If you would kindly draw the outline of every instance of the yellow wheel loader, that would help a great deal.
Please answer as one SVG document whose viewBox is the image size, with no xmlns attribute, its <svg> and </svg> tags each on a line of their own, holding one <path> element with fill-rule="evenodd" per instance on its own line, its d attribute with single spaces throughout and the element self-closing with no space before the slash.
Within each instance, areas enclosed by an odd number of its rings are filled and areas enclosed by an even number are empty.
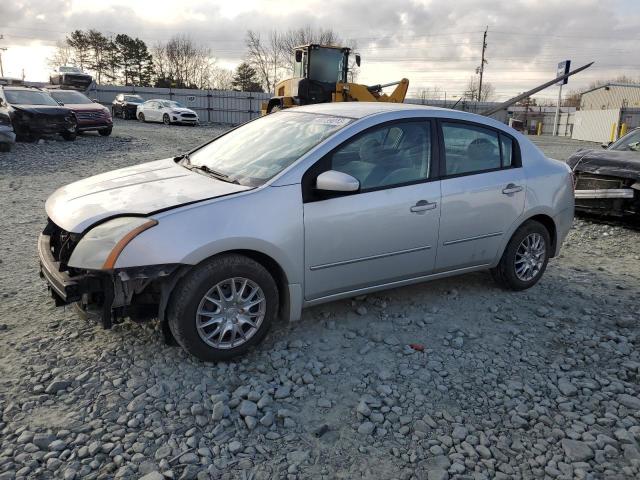
<svg viewBox="0 0 640 480">
<path fill-rule="evenodd" d="M 294 77 L 281 81 L 275 85 L 275 96 L 268 101 L 262 103 L 261 111 L 263 115 L 279 110 L 300 105 L 334 102 L 350 101 L 402 103 L 405 98 L 409 84 L 409 79 L 404 79 L 386 84 L 370 86 L 348 82 L 350 48 L 345 47 L 327 46 L 315 44 L 310 44 L 295 48 Z M 390 95 L 383 93 L 382 89 L 393 85 L 397 86 Z M 360 66 L 360 56 L 355 53 L 355 63 Z"/>
</svg>

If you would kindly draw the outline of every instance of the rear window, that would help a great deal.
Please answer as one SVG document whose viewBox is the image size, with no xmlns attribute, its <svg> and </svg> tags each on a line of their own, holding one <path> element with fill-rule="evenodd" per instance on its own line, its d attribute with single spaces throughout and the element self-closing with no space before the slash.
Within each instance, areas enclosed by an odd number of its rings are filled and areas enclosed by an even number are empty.
<svg viewBox="0 0 640 480">
<path fill-rule="evenodd" d="M 49 95 L 47 93 L 36 90 L 17 90 L 5 89 L 4 92 L 8 103 L 18 105 L 45 105 L 58 106 L 58 103 Z"/>
</svg>

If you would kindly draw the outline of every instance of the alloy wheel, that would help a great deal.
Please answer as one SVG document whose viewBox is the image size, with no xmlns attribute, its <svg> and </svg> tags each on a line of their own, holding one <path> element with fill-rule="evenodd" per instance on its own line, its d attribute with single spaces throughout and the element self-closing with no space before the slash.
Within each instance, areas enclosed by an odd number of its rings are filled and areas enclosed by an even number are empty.
<svg viewBox="0 0 640 480">
<path fill-rule="evenodd" d="M 247 342 L 259 329 L 265 317 L 266 311 L 266 297 L 261 287 L 250 279 L 239 277 L 234 277 L 219 282 L 204 295 L 198 306 L 196 313 L 196 328 L 201 339 L 207 344 L 218 349 L 229 349 L 237 347 Z"/>
<path fill-rule="evenodd" d="M 519 280 L 526 282 L 530 281 L 538 275 L 544 265 L 546 253 L 546 249 L 545 240 L 541 234 L 537 233 L 529 233 L 522 241 L 516 251 L 515 260 L 515 273 Z"/>
</svg>

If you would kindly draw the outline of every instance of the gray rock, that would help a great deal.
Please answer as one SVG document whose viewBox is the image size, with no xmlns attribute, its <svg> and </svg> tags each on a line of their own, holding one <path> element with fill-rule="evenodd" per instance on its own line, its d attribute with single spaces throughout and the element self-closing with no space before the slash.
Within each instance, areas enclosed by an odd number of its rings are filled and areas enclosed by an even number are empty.
<svg viewBox="0 0 640 480">
<path fill-rule="evenodd" d="M 562 378 L 558 382 L 558 388 L 561 393 L 565 396 L 570 397 L 568 396 L 573 396 L 577 394 L 577 388 L 567 379 Z"/>
<path fill-rule="evenodd" d="M 463 426 L 459 425 L 454 427 L 452 434 L 453 437 L 459 440 L 463 440 L 467 437 L 468 433 L 468 429 Z"/>
<path fill-rule="evenodd" d="M 362 435 L 371 435 L 375 429 L 375 424 L 367 421 L 368 422 L 363 422 L 358 428 L 358 432 Z"/>
<path fill-rule="evenodd" d="M 233 454 L 234 454 L 242 450 L 242 445 L 239 441 L 235 440 L 235 441 L 230 442 L 228 446 L 228 450 Z"/>
<path fill-rule="evenodd" d="M 192 452 L 188 452 L 179 457 L 179 463 L 187 465 L 193 465 L 199 463 L 199 460 L 198 455 Z"/>
<path fill-rule="evenodd" d="M 148 473 L 139 479 L 140 480 L 165 480 L 165 478 L 160 472 L 156 471 L 151 471 L 153 472 Z"/>
<path fill-rule="evenodd" d="M 257 404 L 251 401 L 247 400 L 243 400 L 240 405 L 239 410 L 239 414 L 244 417 L 250 416 L 252 417 L 256 417 L 258 412 L 258 408 Z"/>
<path fill-rule="evenodd" d="M 621 404 L 630 409 L 636 411 L 640 411 L 640 398 L 626 394 L 621 394 L 617 396 L 617 401 Z"/>
<path fill-rule="evenodd" d="M 594 457 L 594 453 L 590 446 L 584 442 L 570 439 L 562 439 L 561 444 L 566 456 L 571 462 L 584 462 L 589 460 Z"/>
<path fill-rule="evenodd" d="M 49 446 L 56 438 L 54 435 L 41 433 L 38 433 L 33 436 L 32 443 L 36 445 L 40 450 L 47 450 Z"/>
<path fill-rule="evenodd" d="M 224 416 L 225 409 L 225 405 L 222 401 L 218 401 L 213 407 L 212 416 L 212 420 L 215 422 L 220 421 Z"/>
<path fill-rule="evenodd" d="M 51 451 L 62 451 L 67 447 L 67 443 L 65 441 L 61 440 L 57 439 L 59 440 L 55 440 L 48 445 L 48 449 Z"/>
<path fill-rule="evenodd" d="M 277 399 L 283 399 L 289 397 L 291 393 L 291 389 L 290 386 L 281 386 L 275 391 L 274 398 Z"/>
<path fill-rule="evenodd" d="M 427 480 L 449 480 L 449 476 L 448 471 L 440 468 L 434 468 L 427 471 Z"/>
<path fill-rule="evenodd" d="M 60 391 L 65 390 L 70 386 L 71 386 L 72 382 L 67 380 L 59 380 L 59 379 L 51 382 L 45 389 L 45 393 L 50 394 L 55 394 Z"/>
</svg>

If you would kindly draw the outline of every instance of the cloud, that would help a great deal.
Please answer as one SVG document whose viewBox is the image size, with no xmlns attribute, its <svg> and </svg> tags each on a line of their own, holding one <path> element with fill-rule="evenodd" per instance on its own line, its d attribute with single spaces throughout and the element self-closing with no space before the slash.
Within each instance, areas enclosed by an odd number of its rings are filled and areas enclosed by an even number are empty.
<svg viewBox="0 0 640 480">
<path fill-rule="evenodd" d="M 597 0 L 488 0 L 424 1 L 312 0 L 304 2 L 258 1 L 240 2 L 193 0 L 181 1 L 67 0 L 0 2 L 0 32 L 5 34 L 5 46 L 50 46 L 74 29 L 94 28 L 106 33 L 127 33 L 141 38 L 151 45 L 178 33 L 190 35 L 194 40 L 206 44 L 224 64 L 236 65 L 245 53 L 244 36 L 248 29 L 264 31 L 309 25 L 320 28 L 331 28 L 344 38 L 356 40 L 363 59 L 360 81 L 367 83 L 388 82 L 405 76 L 411 80 L 412 89 L 438 86 L 453 95 L 461 93 L 480 62 L 482 31 L 489 26 L 485 79 L 493 84 L 499 96 L 505 98 L 552 77 L 558 61 L 570 58 L 576 66 L 595 59 L 596 65 L 570 81 L 570 87 L 579 88 L 596 79 L 621 75 L 640 76 L 635 47 L 639 39 L 640 4 L 633 0 L 615 0 L 608 2 Z M 8 67 L 15 71 L 25 62 L 33 71 L 44 70 L 45 60 L 40 47 L 27 58 L 14 59 Z M 549 90 L 544 94 L 554 96 L 554 92 Z"/>
</svg>

